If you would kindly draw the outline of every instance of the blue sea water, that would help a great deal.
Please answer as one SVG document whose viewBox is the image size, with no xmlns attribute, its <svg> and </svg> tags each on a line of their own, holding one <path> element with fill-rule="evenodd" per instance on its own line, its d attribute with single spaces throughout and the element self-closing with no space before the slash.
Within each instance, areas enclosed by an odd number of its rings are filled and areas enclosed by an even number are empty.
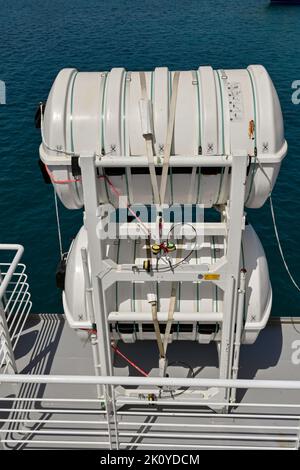
<svg viewBox="0 0 300 470">
<path fill-rule="evenodd" d="M 284 115 L 286 135 L 289 145 L 289 153 L 283 164 L 274 193 L 274 202 L 281 239 L 292 273 L 300 282 L 300 264 L 299 235 L 300 229 L 299 146 L 300 106 L 293 105 L 291 83 L 300 77 L 300 6 L 270 6 L 269 0 L 150 0 L 146 1 L 132 0 L 0 0 L 0 79 L 7 83 L 7 105 L 0 107 L 0 242 L 18 242 L 24 244 L 33 301 L 33 312 L 62 312 L 60 293 L 56 288 L 54 274 L 59 256 L 52 188 L 43 184 L 37 164 L 40 136 L 33 123 L 35 110 L 39 101 L 46 99 L 53 80 L 62 67 L 75 67 L 81 70 L 106 70 L 120 65 L 130 70 L 152 69 L 156 66 L 167 66 L 171 69 L 195 69 L 200 65 L 210 64 L 215 68 L 243 68 L 250 64 L 262 63 L 268 70 L 278 91 Z M 282 266 L 273 232 L 269 208 L 267 204 L 261 209 L 248 211 L 249 219 L 259 234 L 267 254 L 274 293 L 273 315 L 291 315 L 300 316 L 299 295 L 290 282 Z M 81 225 L 81 212 L 68 211 L 60 207 L 65 250 Z"/>
</svg>

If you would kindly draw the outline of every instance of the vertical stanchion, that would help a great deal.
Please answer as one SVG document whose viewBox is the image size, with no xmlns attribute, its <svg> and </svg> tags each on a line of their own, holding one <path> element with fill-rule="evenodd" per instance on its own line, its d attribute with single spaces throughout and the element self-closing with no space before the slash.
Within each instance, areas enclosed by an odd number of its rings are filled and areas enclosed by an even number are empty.
<svg viewBox="0 0 300 470">
<path fill-rule="evenodd" d="M 236 313 L 236 321 L 235 332 L 233 329 L 233 335 L 232 340 L 233 346 L 232 373 L 232 377 L 234 380 L 238 378 L 240 352 L 242 333 L 243 325 L 244 307 L 246 288 L 246 270 L 241 268 L 240 275 L 240 279 L 238 293 L 238 297 Z M 230 402 L 234 403 L 236 399 L 236 388 L 233 388 L 231 392 L 231 397 Z"/>
<path fill-rule="evenodd" d="M 98 276 L 103 268 L 103 257 L 101 236 L 100 239 L 97 234 L 98 215 L 98 203 L 97 180 L 97 175 L 95 165 L 95 155 L 80 155 L 80 164 L 82 176 L 83 195 L 85 211 L 84 216 L 84 223 L 87 233 L 88 244 L 91 272 L 91 283 L 94 311 L 94 315 L 97 332 L 97 344 L 100 361 L 100 365 L 101 375 L 106 376 L 112 375 L 112 363 L 110 341 L 108 328 L 107 313 L 105 310 L 105 302 L 101 279 Z"/>
<path fill-rule="evenodd" d="M 5 311 L 2 304 L 2 302 L 0 299 L 0 369 L 3 366 L 2 372 L 14 374 L 17 373 L 17 368 L 16 364 L 13 350 L 10 337 L 8 326 L 7 324 Z"/>
<path fill-rule="evenodd" d="M 239 281 L 242 233 L 244 226 L 244 202 L 248 156 L 246 152 L 242 151 L 232 156 L 232 165 L 229 207 L 227 216 L 228 234 L 226 259 L 227 257 L 226 282 L 226 286 L 224 296 L 224 307 L 222 329 L 220 351 L 220 368 L 219 375 L 221 379 L 229 379 L 231 375 L 232 349 L 231 341 L 233 329 L 235 328 L 235 310 L 237 307 L 237 297 Z M 224 390 L 224 400 L 226 401 L 230 395 L 230 389 Z"/>
</svg>

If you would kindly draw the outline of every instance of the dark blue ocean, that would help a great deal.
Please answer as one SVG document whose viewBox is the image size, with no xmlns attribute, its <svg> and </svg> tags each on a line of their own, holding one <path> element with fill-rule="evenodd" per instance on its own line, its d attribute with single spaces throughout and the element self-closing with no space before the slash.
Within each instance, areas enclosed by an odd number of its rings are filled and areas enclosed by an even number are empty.
<svg viewBox="0 0 300 470">
<path fill-rule="evenodd" d="M 62 67 L 75 67 L 81 70 L 107 70 L 118 65 L 133 70 L 151 69 L 157 66 L 167 66 L 171 69 L 195 69 L 200 65 L 210 64 L 215 68 L 243 68 L 250 64 L 262 63 L 268 70 L 278 91 L 284 114 L 286 135 L 289 145 L 289 153 L 283 164 L 274 193 L 274 202 L 281 239 L 292 274 L 300 281 L 300 252 L 299 247 L 300 213 L 300 107 L 291 103 L 292 82 L 300 77 L 300 6 L 270 6 L 268 0 L 150 0 L 146 1 L 134 0 L 0 0 L 0 79 L 5 81 L 7 86 L 7 105 L 0 107 L 0 242 L 16 242 L 24 244 L 26 261 L 32 291 L 34 312 L 62 312 L 60 293 L 55 286 L 55 272 L 59 254 L 52 189 L 43 183 L 37 164 L 40 136 L 34 125 L 34 115 L 38 102 L 46 99 L 53 80 Z M 273 232 L 269 208 L 267 203 L 263 209 L 248 211 L 249 219 L 259 234 L 267 254 L 274 293 L 273 315 L 300 315 L 299 295 L 290 282 L 282 266 Z M 81 212 L 68 211 L 60 206 L 65 250 L 81 225 Z"/>
</svg>

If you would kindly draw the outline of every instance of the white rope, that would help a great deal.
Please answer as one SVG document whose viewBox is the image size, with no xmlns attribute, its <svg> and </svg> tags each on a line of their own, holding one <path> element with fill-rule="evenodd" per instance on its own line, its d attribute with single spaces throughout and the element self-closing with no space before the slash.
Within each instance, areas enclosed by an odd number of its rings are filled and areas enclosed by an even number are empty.
<svg viewBox="0 0 300 470">
<path fill-rule="evenodd" d="M 283 263 L 288 275 L 289 275 L 291 281 L 297 290 L 300 291 L 300 286 L 298 285 L 290 271 L 289 267 L 286 261 L 283 251 L 279 237 L 276 221 L 275 216 L 273 204 L 271 194 L 269 197 L 270 202 L 270 206 L 273 223 L 275 235 L 277 241 L 278 247 Z"/>
<path fill-rule="evenodd" d="M 270 203 L 270 207 L 273 224 L 274 231 L 278 247 L 283 264 L 288 275 L 291 281 L 297 290 L 300 291 L 300 287 L 298 283 L 296 281 L 291 273 L 284 254 L 279 236 L 275 215 L 271 193 L 272 191 L 272 185 L 270 180 L 257 156 L 256 157 L 257 162 L 259 166 L 259 167 L 267 179 L 269 183 L 270 187 L 269 199 Z"/>
<path fill-rule="evenodd" d="M 61 229 L 59 213 L 58 206 L 58 201 L 57 196 L 54 185 L 53 187 L 54 191 L 54 196 L 55 208 L 56 216 L 57 228 L 59 245 L 60 255 L 61 260 L 63 257 L 63 251 L 62 242 Z"/>
</svg>

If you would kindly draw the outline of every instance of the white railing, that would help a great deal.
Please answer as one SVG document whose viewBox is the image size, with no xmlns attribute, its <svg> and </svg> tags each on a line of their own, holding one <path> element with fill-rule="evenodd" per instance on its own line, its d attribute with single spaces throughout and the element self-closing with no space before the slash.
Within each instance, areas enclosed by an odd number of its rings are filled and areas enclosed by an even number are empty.
<svg viewBox="0 0 300 470">
<path fill-rule="evenodd" d="M 300 428 L 300 381 L 274 381 L 164 378 L 72 376 L 22 375 L 6 375 L 0 375 L 0 433 L 2 447 L 8 449 L 60 448 L 151 449 L 269 449 L 286 450 L 299 448 Z M 204 403 L 199 400 L 186 401 L 184 393 L 188 388 L 197 391 L 208 387 L 237 388 L 239 403 L 224 407 L 224 403 L 220 403 L 219 413 L 209 407 L 216 407 L 217 403 Z M 131 399 L 125 394 L 134 387 L 145 387 Z M 154 400 L 145 393 L 145 388 L 156 387 L 157 395 Z M 97 386 L 103 386 L 105 399 L 97 398 Z M 12 396 L 11 388 L 13 384 L 16 396 Z M 247 392 L 242 398 L 240 394 Z"/>
<path fill-rule="evenodd" d="M 0 262 L 0 371 L 3 373 L 12 371 L 16 371 L 16 367 L 14 357 L 14 353 L 28 316 L 30 312 L 32 305 L 26 273 L 26 265 L 19 263 L 24 251 L 22 245 L 10 244 L 0 244 L 0 251 L 8 256 L 13 257 L 12 260 L 5 262 Z"/>
</svg>

